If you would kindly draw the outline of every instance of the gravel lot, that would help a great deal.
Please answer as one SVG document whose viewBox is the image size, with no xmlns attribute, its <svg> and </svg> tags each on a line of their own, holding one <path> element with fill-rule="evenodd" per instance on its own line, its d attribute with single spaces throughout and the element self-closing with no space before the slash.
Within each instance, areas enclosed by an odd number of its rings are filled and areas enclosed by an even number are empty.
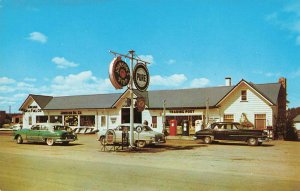
<svg viewBox="0 0 300 191">
<path fill-rule="evenodd" d="M 127 151 L 109 152 L 103 152 L 94 135 L 79 135 L 79 140 L 67 146 L 55 145 L 51 147 L 44 144 L 16 144 L 8 133 L 0 132 L 0 191 L 13 190 L 125 190 L 204 190 L 300 190 L 300 142 L 273 141 L 257 147 L 250 147 L 243 143 L 235 143 L 221 142 L 210 145 L 203 144 L 199 141 L 181 140 L 168 140 L 166 144 L 160 146 L 150 147 L 131 152 Z"/>
</svg>

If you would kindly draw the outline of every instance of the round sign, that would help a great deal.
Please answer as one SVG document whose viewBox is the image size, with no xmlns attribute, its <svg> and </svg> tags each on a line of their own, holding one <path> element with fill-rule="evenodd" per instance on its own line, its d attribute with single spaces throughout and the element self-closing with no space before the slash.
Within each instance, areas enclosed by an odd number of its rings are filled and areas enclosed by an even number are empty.
<svg viewBox="0 0 300 191">
<path fill-rule="evenodd" d="M 137 126 L 136 129 L 137 133 L 141 133 L 143 128 L 141 127 L 143 126 Z"/>
<path fill-rule="evenodd" d="M 145 99 L 142 97 L 138 97 L 136 100 L 135 104 L 135 108 L 136 108 L 138 112 L 142 112 L 145 108 Z"/>
<path fill-rule="evenodd" d="M 115 57 L 110 64 L 109 71 L 109 77 L 112 84 L 116 89 L 122 89 L 122 87 L 128 85 L 128 84 L 130 80 L 130 70 L 126 62 L 125 62 L 120 58 L 122 57 Z"/>
<path fill-rule="evenodd" d="M 145 91 L 148 87 L 150 79 L 149 73 L 147 68 L 145 64 L 141 63 L 137 63 L 134 69 L 133 74 L 133 81 L 137 89 L 141 91 Z"/>
</svg>

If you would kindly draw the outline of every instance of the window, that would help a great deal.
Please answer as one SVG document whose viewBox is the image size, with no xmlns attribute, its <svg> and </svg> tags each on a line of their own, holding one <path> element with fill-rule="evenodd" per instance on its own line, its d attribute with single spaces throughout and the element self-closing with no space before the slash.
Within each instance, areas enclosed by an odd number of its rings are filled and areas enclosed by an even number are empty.
<svg viewBox="0 0 300 191">
<path fill-rule="evenodd" d="M 66 115 L 68 116 L 64 116 L 64 124 L 68 126 L 78 126 L 78 116 L 76 115 Z"/>
<path fill-rule="evenodd" d="M 246 90 L 242 90 L 241 93 L 241 101 L 247 101 L 247 91 Z"/>
<path fill-rule="evenodd" d="M 232 114 L 224 114 L 224 122 L 234 122 L 234 115 Z"/>
<path fill-rule="evenodd" d="M 80 116 L 80 126 L 95 126 L 95 116 L 93 115 L 84 115 Z"/>
<path fill-rule="evenodd" d="M 266 127 L 266 114 L 255 114 L 255 128 L 258 129 L 265 129 Z"/>
<path fill-rule="evenodd" d="M 106 127 L 106 116 L 101 116 L 101 127 Z"/>
<path fill-rule="evenodd" d="M 157 116 L 152 116 L 152 128 L 157 128 Z"/>
<path fill-rule="evenodd" d="M 50 123 L 62 123 L 62 116 L 50 116 Z"/>
<path fill-rule="evenodd" d="M 36 123 L 46 123 L 48 120 L 48 116 L 36 116 Z"/>
</svg>

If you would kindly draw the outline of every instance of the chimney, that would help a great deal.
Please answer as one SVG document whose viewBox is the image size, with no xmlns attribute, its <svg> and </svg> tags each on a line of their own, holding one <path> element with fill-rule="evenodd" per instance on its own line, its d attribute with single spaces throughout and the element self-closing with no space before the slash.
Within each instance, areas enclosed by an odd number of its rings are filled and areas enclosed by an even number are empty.
<svg viewBox="0 0 300 191">
<path fill-rule="evenodd" d="M 227 86 L 231 86 L 231 77 L 226 77 L 225 80 L 225 85 Z"/>
<path fill-rule="evenodd" d="M 287 89 L 287 82 L 286 78 L 282 77 L 280 78 L 279 78 L 278 82 L 281 84 L 284 89 Z"/>
</svg>

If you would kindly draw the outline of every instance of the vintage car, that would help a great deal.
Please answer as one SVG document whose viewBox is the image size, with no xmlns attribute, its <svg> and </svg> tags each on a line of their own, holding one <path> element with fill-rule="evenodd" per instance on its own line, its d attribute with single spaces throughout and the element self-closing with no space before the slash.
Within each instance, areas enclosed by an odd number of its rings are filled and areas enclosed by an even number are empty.
<svg viewBox="0 0 300 191">
<path fill-rule="evenodd" d="M 264 130 L 244 129 L 242 127 L 239 123 L 235 122 L 217 122 L 212 124 L 206 129 L 200 130 L 196 132 L 194 136 L 194 140 L 201 139 L 205 142 L 203 143 L 209 144 L 213 142 L 211 141 L 218 140 L 239 141 L 247 142 L 249 144 L 248 145 L 252 146 L 261 145 L 263 141 L 268 141 L 267 131 L 266 133 Z"/>
<path fill-rule="evenodd" d="M 55 123 L 38 123 L 34 125 L 29 129 L 22 129 L 15 131 L 14 131 L 13 135 L 14 141 L 15 139 L 18 144 L 22 144 L 24 140 L 25 141 L 30 142 L 43 142 L 47 143 L 47 145 L 51 146 L 55 143 L 61 143 L 65 145 L 76 140 L 78 136 L 74 133 L 70 127 Z"/>
<path fill-rule="evenodd" d="M 157 132 L 153 131 L 149 126 L 135 123 L 134 126 L 134 141 L 137 146 L 141 148 L 147 146 L 145 145 L 156 144 L 165 143 L 166 141 L 164 134 Z M 109 133 L 113 135 L 113 141 L 112 139 L 113 144 L 121 144 L 122 142 L 122 137 L 126 136 L 127 141 L 128 141 L 130 130 L 130 124 L 120 124 L 122 125 L 118 125 L 116 128 L 110 129 L 100 130 L 97 134 L 97 140 L 101 142 L 102 145 L 106 144 L 106 139 L 107 133 Z"/>
</svg>

